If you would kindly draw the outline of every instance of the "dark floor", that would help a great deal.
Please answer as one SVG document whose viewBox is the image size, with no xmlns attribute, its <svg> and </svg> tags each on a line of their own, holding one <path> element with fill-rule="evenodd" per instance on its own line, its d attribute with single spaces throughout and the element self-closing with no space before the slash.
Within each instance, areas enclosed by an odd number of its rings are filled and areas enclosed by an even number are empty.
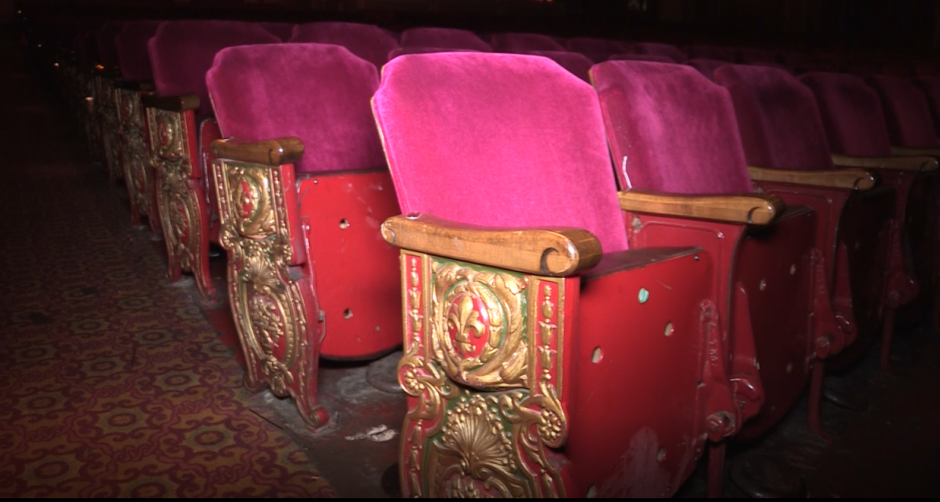
<svg viewBox="0 0 940 502">
<path fill-rule="evenodd" d="M 806 424 L 806 396 L 776 429 L 761 439 L 746 444 L 730 443 L 723 495 L 730 497 L 746 496 L 738 484 L 768 495 L 777 490 L 802 488 L 812 497 L 887 496 L 940 496 L 936 475 L 940 472 L 940 427 L 936 426 L 940 411 L 940 337 L 923 327 L 896 333 L 894 372 L 889 374 L 878 369 L 876 347 L 872 346 L 863 361 L 845 374 L 827 379 L 829 387 L 868 398 L 868 410 L 853 412 L 826 401 L 823 405 L 824 424 L 832 438 L 831 445 L 808 432 Z M 399 441 L 398 432 L 405 410 L 402 396 L 377 390 L 366 382 L 367 366 L 326 362 L 321 369 L 320 395 L 331 414 L 330 424 L 315 433 L 308 431 L 292 403 L 263 392 L 251 397 L 250 410 L 289 436 L 305 452 L 313 465 L 339 496 L 392 497 L 399 496 L 396 463 Z M 227 306 L 207 305 L 201 302 L 191 278 L 177 285 L 193 300 L 180 306 L 197 305 L 208 322 L 237 358 L 237 339 Z M 48 139 L 74 159 L 75 169 L 83 169 L 95 183 L 107 183 L 102 166 L 92 163 L 81 150 L 77 124 L 70 124 L 72 132 Z M 42 144 L 35 136 L 45 134 L 45 128 L 34 124 L 3 135 L 3 150 L 23 161 L 32 155 L 21 146 Z M 705 494 L 704 461 L 677 496 L 697 497 Z M 145 239 L 147 230 L 131 227 L 127 213 L 114 217 L 126 219 L 116 242 Z M 33 92 L 42 103 L 18 103 L 18 111 L 59 101 L 50 87 Z M 102 192 L 103 197 L 112 197 L 116 206 L 126 205 L 126 196 L 118 186 Z M 218 260 L 213 263 L 214 278 L 224 292 L 224 263 Z M 68 212 L 70 208 L 57 206 L 57 199 L 41 200 L 47 213 Z M 162 242 L 153 241 L 151 262 L 162 256 Z M 13 46 L 18 39 L 7 32 L 0 43 Z M 383 372 L 392 375 L 395 359 L 385 361 Z M 41 260 L 34 260 L 34 267 L 49 266 Z M 115 244 L 102 241 L 101 247 L 111 247 Z M 8 103 L 18 97 L 5 96 Z M 7 122 L 7 130 L 18 125 Z M 69 121 L 63 110 L 62 121 Z"/>
</svg>

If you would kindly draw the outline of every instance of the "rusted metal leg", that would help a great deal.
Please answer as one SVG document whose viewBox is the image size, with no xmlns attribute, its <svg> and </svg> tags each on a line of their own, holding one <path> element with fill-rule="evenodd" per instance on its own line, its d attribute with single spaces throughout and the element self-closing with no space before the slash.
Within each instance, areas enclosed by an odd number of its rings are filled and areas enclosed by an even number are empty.
<svg viewBox="0 0 940 502">
<path fill-rule="evenodd" d="M 831 444 L 832 440 L 826 433 L 821 421 L 820 405 L 824 383 L 824 363 L 820 361 L 816 361 L 813 368 L 813 372 L 811 377 L 808 410 L 808 419 L 810 431 L 819 436 L 828 444 Z"/>
<path fill-rule="evenodd" d="M 893 335 L 895 311 L 895 308 L 886 308 L 885 310 L 880 357 L 880 365 L 882 370 L 891 372 L 890 358 L 891 344 Z"/>
<path fill-rule="evenodd" d="M 723 489 L 724 468 L 726 449 L 726 444 L 723 440 L 722 442 L 713 442 L 709 444 L 709 457 L 707 487 L 707 498 L 721 498 Z"/>
</svg>

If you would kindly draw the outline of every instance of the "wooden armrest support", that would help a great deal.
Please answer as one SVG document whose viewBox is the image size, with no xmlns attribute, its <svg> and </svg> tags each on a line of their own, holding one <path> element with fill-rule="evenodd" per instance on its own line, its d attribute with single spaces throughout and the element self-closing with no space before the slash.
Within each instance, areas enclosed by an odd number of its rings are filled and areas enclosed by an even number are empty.
<svg viewBox="0 0 940 502">
<path fill-rule="evenodd" d="M 735 195 L 679 195 L 651 193 L 634 189 L 626 192 L 619 192 L 620 208 L 627 211 L 700 219 L 716 220 L 725 222 L 758 225 L 765 225 L 770 223 L 785 210 L 785 203 L 775 195 L 758 193 Z"/>
<path fill-rule="evenodd" d="M 147 95 L 141 96 L 142 104 L 146 107 L 157 108 L 163 110 L 174 112 L 181 112 L 191 110 L 195 110 L 199 108 L 200 104 L 198 95 L 194 94 L 182 94 L 184 95 L 165 96 Z"/>
<path fill-rule="evenodd" d="M 833 162 L 838 166 L 869 168 L 923 172 L 937 171 L 938 164 L 936 158 L 926 156 L 861 157 L 838 154 L 832 154 Z"/>
<path fill-rule="evenodd" d="M 802 170 L 780 169 L 757 167 L 748 167 L 752 181 L 776 182 L 819 187 L 834 188 L 863 191 L 869 190 L 877 184 L 877 180 L 873 174 L 863 169 L 853 168 L 847 168 L 831 170 Z"/>
<path fill-rule="evenodd" d="M 301 140 L 295 137 L 287 137 L 250 143 L 227 139 L 216 140 L 212 142 L 212 151 L 217 158 L 272 166 L 278 166 L 283 164 L 294 163 L 302 157 L 304 150 L 304 146 Z"/>
<path fill-rule="evenodd" d="M 595 236 L 586 230 L 574 228 L 534 229 L 489 229 L 460 224 L 427 215 L 393 216 L 382 224 L 381 231 L 383 238 L 391 244 L 401 248 L 526 273 L 560 277 L 573 275 L 598 263 L 602 255 L 601 245 Z"/>
<path fill-rule="evenodd" d="M 892 147 L 891 152 L 893 156 L 918 156 L 922 157 L 926 156 L 935 157 L 940 157 L 940 148 L 916 148 L 896 147 Z"/>
</svg>

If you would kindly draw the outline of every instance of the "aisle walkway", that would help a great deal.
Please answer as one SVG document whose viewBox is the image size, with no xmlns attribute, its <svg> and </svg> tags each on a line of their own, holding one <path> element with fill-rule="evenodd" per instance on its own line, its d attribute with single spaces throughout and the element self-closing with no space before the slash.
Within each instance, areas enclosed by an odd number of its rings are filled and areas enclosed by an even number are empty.
<svg viewBox="0 0 940 502">
<path fill-rule="evenodd" d="M 149 232 L 131 228 L 128 212 L 107 182 L 102 169 L 91 165 L 73 123 L 69 122 L 50 86 L 39 79 L 14 35 L 1 31 L 0 59 L 5 65 L 0 77 L 3 167 L 0 189 L 0 497 L 46 496 L 85 497 L 144 496 L 220 497 L 224 496 L 313 497 L 334 495 L 332 487 L 315 471 L 305 453 L 286 434 L 251 410 L 242 383 L 242 370 L 184 288 L 171 286 L 163 277 L 164 263 L 149 241 Z"/>
</svg>

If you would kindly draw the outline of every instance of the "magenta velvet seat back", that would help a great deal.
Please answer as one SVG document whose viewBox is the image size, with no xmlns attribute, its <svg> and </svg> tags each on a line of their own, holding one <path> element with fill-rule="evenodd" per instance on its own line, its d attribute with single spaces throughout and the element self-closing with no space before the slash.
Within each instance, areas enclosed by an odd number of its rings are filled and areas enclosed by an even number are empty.
<svg viewBox="0 0 940 502">
<path fill-rule="evenodd" d="M 282 41 L 288 41 L 293 35 L 295 25 L 293 23 L 277 22 L 261 22 L 260 25 L 269 33 L 276 36 Z"/>
<path fill-rule="evenodd" d="M 903 77 L 883 75 L 879 75 L 866 78 L 866 83 L 875 89 L 881 99 L 890 140 L 893 146 L 916 148 L 937 148 L 938 144 L 927 98 L 921 90 L 909 80 Z"/>
<path fill-rule="evenodd" d="M 630 45 L 628 53 L 663 57 L 677 63 L 685 61 L 687 58 L 686 53 L 674 45 L 664 43 L 648 42 L 638 42 Z"/>
<path fill-rule="evenodd" d="M 205 84 L 205 76 L 212 63 L 216 53 L 222 49 L 230 46 L 272 43 L 279 43 L 280 39 L 264 30 L 259 24 L 236 21 L 201 21 L 186 20 L 182 21 L 168 21 L 160 25 L 148 44 L 156 93 L 160 95 L 177 95 L 191 93 L 198 94 L 200 101 L 199 115 L 208 115 L 212 110 Z"/>
<path fill-rule="evenodd" d="M 420 27 L 408 29 L 403 31 L 400 38 L 400 44 L 401 48 L 420 47 L 431 47 L 451 49 L 465 49 L 488 53 L 492 50 L 489 44 L 484 41 L 471 31 L 458 29 L 446 28 Z"/>
<path fill-rule="evenodd" d="M 155 33 L 161 21 L 133 21 L 125 23 L 115 38 L 120 69 L 123 79 L 129 81 L 150 81 L 153 77 L 147 44 L 149 40 Z"/>
<path fill-rule="evenodd" d="M 627 47 L 619 41 L 605 39 L 585 37 L 576 37 L 568 39 L 567 46 L 569 51 L 581 53 L 590 59 L 595 62 L 605 61 L 615 54 L 620 54 L 629 52 Z"/>
<path fill-rule="evenodd" d="M 389 61 L 402 55 L 413 54 L 425 54 L 447 52 L 481 52 L 468 49 L 443 48 L 439 47 L 399 47 L 389 52 L 387 59 Z"/>
<path fill-rule="evenodd" d="M 728 61 L 709 59 L 704 59 L 701 58 L 697 59 L 691 59 L 683 63 L 695 69 L 698 71 L 709 80 L 713 81 L 715 80 L 714 71 L 721 67 L 730 64 Z"/>
<path fill-rule="evenodd" d="M 370 107 L 370 98 L 378 86 L 378 72 L 373 64 L 354 55 L 344 47 L 326 44 L 277 44 L 231 47 L 220 51 L 206 77 L 207 85 L 223 135 L 242 141 L 255 141 L 291 136 L 301 138 L 306 151 L 294 167 L 300 173 L 359 170 L 386 166 Z"/>
<path fill-rule="evenodd" d="M 583 55 L 579 53 L 566 51 L 532 51 L 528 54 L 543 56 L 551 59 L 576 76 L 589 83 L 589 70 L 594 63 Z"/>
<path fill-rule="evenodd" d="M 833 165 L 825 131 L 813 93 L 785 70 L 767 66 L 753 65 L 725 65 L 715 71 L 715 80 L 729 91 L 733 102 L 743 147 L 748 164 L 754 166 L 804 170 L 831 169 Z"/>
<path fill-rule="evenodd" d="M 940 77 L 934 77 L 922 76 L 914 79 L 914 83 L 924 92 L 930 107 L 931 117 L 932 115 L 936 136 L 940 139 Z"/>
<path fill-rule="evenodd" d="M 725 89 L 710 81 L 690 66 L 634 61 L 608 61 L 594 66 L 590 72 L 599 97 L 617 174 L 623 189 L 634 188 L 648 191 L 681 194 L 715 194 L 752 192 L 751 185 L 743 151 L 737 134 L 737 125 L 731 100 Z"/>
<path fill-rule="evenodd" d="M 647 54 L 637 54 L 626 53 L 622 54 L 615 54 L 609 57 L 609 60 L 622 60 L 643 61 L 676 64 L 676 61 L 668 57 L 659 55 Z"/>
<path fill-rule="evenodd" d="M 547 58 L 524 55 L 453 52 L 403 56 L 389 62 L 382 71 L 382 83 L 372 102 L 376 120 L 383 135 L 387 158 L 403 213 L 421 212 L 461 223 L 510 228 L 541 226 L 572 226 L 586 229 L 598 237 L 605 253 L 627 249 L 626 236 L 609 160 L 599 106 L 591 87 Z"/>
<path fill-rule="evenodd" d="M 119 63 L 115 37 L 121 30 L 123 26 L 123 22 L 111 22 L 103 25 L 99 30 L 97 36 L 99 59 L 98 63 L 108 70 L 116 68 Z"/>
<path fill-rule="evenodd" d="M 687 51 L 689 59 L 705 59 L 720 60 L 734 63 L 735 59 L 733 50 L 729 48 L 698 44 L 694 44 L 689 46 Z"/>
<path fill-rule="evenodd" d="M 564 51 L 566 48 L 550 37 L 545 35 L 530 33 L 499 33 L 490 36 L 490 42 L 494 51 L 506 53 L 530 53 L 534 51 Z"/>
<path fill-rule="evenodd" d="M 821 72 L 811 72 L 799 76 L 799 81 L 812 90 L 815 96 L 830 147 L 834 153 L 861 156 L 888 156 L 892 150 L 880 100 L 876 92 L 858 77 L 846 74 Z"/>
<path fill-rule="evenodd" d="M 290 43 L 319 43 L 341 45 L 357 56 L 373 63 L 377 68 L 381 68 L 388 60 L 390 52 L 398 48 L 398 41 L 384 30 L 373 25 L 339 22 L 317 22 L 297 25 Z"/>
</svg>

